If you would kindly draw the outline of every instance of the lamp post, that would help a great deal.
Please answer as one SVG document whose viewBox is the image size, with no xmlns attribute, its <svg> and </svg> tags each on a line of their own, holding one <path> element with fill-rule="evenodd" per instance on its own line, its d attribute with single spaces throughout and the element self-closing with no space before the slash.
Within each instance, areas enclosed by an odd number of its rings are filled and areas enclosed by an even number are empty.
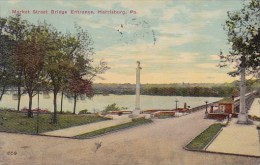
<svg viewBox="0 0 260 165">
<path fill-rule="evenodd" d="M 179 103 L 178 99 L 175 100 L 176 104 L 176 111 L 178 107 L 178 101 Z"/>
<path fill-rule="evenodd" d="M 207 118 L 208 114 L 207 107 L 208 105 L 208 101 L 207 100 L 205 101 L 206 105 L 205 118 Z"/>
</svg>

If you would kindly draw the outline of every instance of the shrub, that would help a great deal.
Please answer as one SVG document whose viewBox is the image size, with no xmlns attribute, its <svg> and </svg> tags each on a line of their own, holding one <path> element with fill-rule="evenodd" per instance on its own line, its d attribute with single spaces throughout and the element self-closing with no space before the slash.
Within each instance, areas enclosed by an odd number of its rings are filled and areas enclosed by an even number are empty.
<svg viewBox="0 0 260 165">
<path fill-rule="evenodd" d="M 72 112 L 68 110 L 63 113 L 65 114 L 72 114 Z"/>
<path fill-rule="evenodd" d="M 83 110 L 82 110 L 77 114 L 90 114 L 92 113 L 87 111 L 89 110 L 85 109 Z"/>
<path fill-rule="evenodd" d="M 120 107 L 116 105 L 118 104 L 114 103 L 113 104 L 107 105 L 103 111 L 105 113 L 109 112 L 110 111 L 115 111 L 124 110 L 128 108 L 126 107 Z"/>
</svg>

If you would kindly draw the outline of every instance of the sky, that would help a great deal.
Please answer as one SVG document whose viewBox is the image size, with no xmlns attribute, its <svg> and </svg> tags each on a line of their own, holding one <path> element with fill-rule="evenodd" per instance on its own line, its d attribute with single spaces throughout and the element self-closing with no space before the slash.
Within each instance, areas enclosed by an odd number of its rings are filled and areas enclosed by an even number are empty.
<svg viewBox="0 0 260 165">
<path fill-rule="evenodd" d="M 95 54 L 93 57 L 96 65 L 101 59 L 107 62 L 110 69 L 94 82 L 98 83 L 135 83 L 135 74 L 137 65 L 136 61 L 141 61 L 141 83 L 159 84 L 164 83 L 218 83 L 231 82 L 235 79 L 226 74 L 233 68 L 218 68 L 219 60 L 218 56 L 220 49 L 227 54 L 231 46 L 227 42 L 227 37 L 226 33 L 223 29 L 223 25 L 227 17 L 227 11 L 232 11 L 240 9 L 243 3 L 243 0 L 173 0 L 169 1 L 165 0 L 145 0 L 141 1 L 135 0 L 113 0 L 109 1 L 91 0 L 86 1 L 78 0 L 16 0 L 0 0 L 0 17 L 7 17 L 13 15 L 18 11 L 23 11 L 22 18 L 34 23 L 44 20 L 58 29 L 63 32 L 75 32 L 75 23 L 88 31 L 94 42 L 94 48 Z M 75 12 L 85 11 L 85 14 Z"/>
</svg>

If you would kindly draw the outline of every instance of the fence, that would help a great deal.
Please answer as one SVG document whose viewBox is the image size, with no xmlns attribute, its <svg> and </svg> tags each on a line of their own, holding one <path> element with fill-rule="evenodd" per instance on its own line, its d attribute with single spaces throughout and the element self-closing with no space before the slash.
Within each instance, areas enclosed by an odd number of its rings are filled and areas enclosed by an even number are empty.
<svg viewBox="0 0 260 165">
<path fill-rule="evenodd" d="M 193 112 L 200 111 L 198 110 L 206 109 L 206 105 L 200 105 L 202 106 L 198 106 L 193 108 L 192 107 L 190 111 Z M 207 107 L 214 105 L 213 104 L 219 103 L 218 102 L 218 101 L 213 102 L 209 103 L 208 102 Z"/>
</svg>

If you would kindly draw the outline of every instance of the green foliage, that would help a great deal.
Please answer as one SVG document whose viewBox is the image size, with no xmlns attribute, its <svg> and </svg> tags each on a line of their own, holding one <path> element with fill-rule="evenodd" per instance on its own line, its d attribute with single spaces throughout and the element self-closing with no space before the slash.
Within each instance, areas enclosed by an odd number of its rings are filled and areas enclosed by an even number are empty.
<svg viewBox="0 0 260 165">
<path fill-rule="evenodd" d="M 260 49 L 260 16 L 259 18 L 260 12 L 260 0 L 250 0 L 245 2 L 242 9 L 228 12 L 228 18 L 225 23 L 224 29 L 227 31 L 228 41 L 230 44 L 232 49 L 228 55 L 225 55 L 221 52 L 220 56 L 221 60 L 221 65 L 225 66 L 231 64 L 236 66 L 236 70 L 230 73 L 230 75 L 235 76 L 239 74 L 239 68 L 242 67 L 246 68 L 248 73 L 258 74 L 260 59 L 259 60 Z"/>
<path fill-rule="evenodd" d="M 189 149 L 198 150 L 202 150 L 214 137 L 220 130 L 222 128 L 221 123 L 215 123 L 217 124 L 213 124 L 205 130 L 199 135 L 189 143 L 186 147 Z"/>
<path fill-rule="evenodd" d="M 230 97 L 233 95 L 238 96 L 239 94 L 239 82 L 235 81 L 231 83 L 215 84 L 191 84 L 193 83 L 187 84 L 143 84 L 141 87 L 141 94 L 144 95 L 148 95 L 171 96 L 184 96 L 207 97 Z M 131 94 L 131 95 L 135 94 L 135 84 L 94 84 L 94 89 L 95 93 L 102 93 L 102 91 L 106 93 L 107 94 L 118 94 L 122 95 L 122 94 L 126 95 Z M 247 91 L 251 91 L 255 89 L 260 86 L 256 81 L 249 81 L 251 80 L 247 81 Z"/>
<path fill-rule="evenodd" d="M 90 114 L 92 113 L 88 112 L 88 109 L 86 109 L 79 111 L 78 115 L 79 114 Z"/>
<path fill-rule="evenodd" d="M 63 113 L 66 114 L 72 114 L 72 112 L 68 110 L 67 110 Z"/>
<path fill-rule="evenodd" d="M 3 18 L 0 17 L 0 92 L 0 101 L 5 91 L 6 86 L 18 87 L 18 100 L 24 92 L 20 90 L 24 88 L 29 97 L 29 106 L 28 117 L 32 117 L 32 113 L 31 109 L 32 103 L 32 98 L 40 87 L 53 91 L 54 97 L 54 116 L 53 122 L 57 123 L 57 93 L 61 91 L 73 96 L 74 100 L 74 109 L 73 111 L 75 114 L 77 98 L 79 97 L 84 98 L 93 96 L 92 87 L 92 82 L 97 75 L 103 73 L 109 68 L 105 61 L 100 61 L 100 63 L 97 67 L 92 66 L 93 61 L 91 56 L 94 54 L 93 47 L 93 42 L 88 32 L 75 24 L 76 33 L 72 34 L 69 32 L 63 33 L 59 31 L 54 27 L 47 23 L 38 21 L 38 23 L 34 24 L 22 19 L 20 15 Z"/>
<path fill-rule="evenodd" d="M 255 115 L 251 116 L 253 115 L 248 115 L 249 119 L 253 120 L 254 121 L 260 121 L 260 117 L 259 117 Z"/>
<path fill-rule="evenodd" d="M 126 107 L 120 107 L 116 105 L 118 104 L 114 103 L 113 104 L 107 105 L 103 111 L 103 112 L 114 111 L 124 110 L 128 108 Z"/>
<path fill-rule="evenodd" d="M 107 119 L 102 117 L 96 116 L 92 116 L 65 114 L 59 115 L 59 120 L 57 124 L 51 124 L 50 122 L 53 114 L 40 114 L 39 117 L 39 133 L 55 130 L 66 128 L 79 125 L 87 124 L 100 121 L 107 120 Z M 36 133 L 36 121 L 37 121 L 35 116 L 32 118 L 27 118 L 24 114 L 24 113 L 14 111 L 0 110 L 0 116 L 1 116 L 6 120 L 4 120 L 2 125 L 0 125 L 0 131 L 14 132 L 21 133 Z"/>
</svg>

